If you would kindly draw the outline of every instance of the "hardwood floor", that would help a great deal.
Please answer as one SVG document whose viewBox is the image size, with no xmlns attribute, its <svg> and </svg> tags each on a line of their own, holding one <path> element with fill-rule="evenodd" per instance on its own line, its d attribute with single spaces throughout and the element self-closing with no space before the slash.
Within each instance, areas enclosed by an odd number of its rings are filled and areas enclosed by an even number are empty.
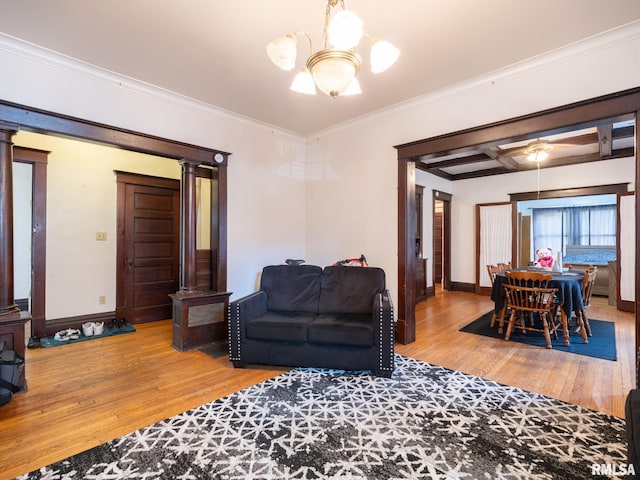
<svg viewBox="0 0 640 480">
<path fill-rule="evenodd" d="M 8 479 L 70 456 L 134 430 L 249 386 L 281 373 L 285 368 L 252 366 L 248 369 L 233 369 L 222 346 L 210 356 L 200 351 L 179 352 L 171 348 L 171 321 L 136 325 L 137 333 L 87 341 L 55 348 L 27 350 L 27 370 L 28 391 L 14 396 L 11 402 L 0 408 L 0 479 Z M 462 292 L 443 292 L 417 306 L 417 341 L 409 345 L 396 345 L 397 353 L 533 391 L 620 417 L 624 417 L 624 398 L 635 382 L 634 331 L 634 314 L 618 311 L 606 305 L 593 305 L 589 317 L 616 322 L 618 361 L 612 362 L 458 332 L 460 328 L 492 308 L 490 298 Z"/>
</svg>

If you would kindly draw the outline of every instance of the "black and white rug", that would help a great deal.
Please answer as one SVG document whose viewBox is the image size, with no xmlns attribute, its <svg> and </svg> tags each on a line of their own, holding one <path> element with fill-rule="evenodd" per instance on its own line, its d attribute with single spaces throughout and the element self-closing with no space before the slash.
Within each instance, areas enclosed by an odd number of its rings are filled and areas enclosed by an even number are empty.
<svg viewBox="0 0 640 480">
<path fill-rule="evenodd" d="M 612 478 L 597 475 L 600 466 L 626 464 L 625 423 L 620 419 L 519 389 L 397 355 L 394 376 L 389 379 L 373 377 L 366 372 L 346 372 L 334 370 L 296 369 L 254 386 L 137 431 L 19 478 L 24 479 L 327 479 L 557 479 Z"/>
</svg>

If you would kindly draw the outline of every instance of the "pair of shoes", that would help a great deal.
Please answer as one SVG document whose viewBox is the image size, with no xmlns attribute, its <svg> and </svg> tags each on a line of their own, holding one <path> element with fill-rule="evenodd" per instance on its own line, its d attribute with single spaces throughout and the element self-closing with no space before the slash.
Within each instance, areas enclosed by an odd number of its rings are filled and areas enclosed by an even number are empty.
<svg viewBox="0 0 640 480">
<path fill-rule="evenodd" d="M 111 320 L 110 328 L 113 329 L 121 329 L 127 326 L 127 322 L 125 318 L 121 318 L 120 320 L 116 320 L 115 318 Z"/>
<path fill-rule="evenodd" d="M 90 336 L 99 335 L 103 334 L 104 328 L 104 322 L 87 322 L 82 325 L 82 329 L 85 336 Z"/>
<path fill-rule="evenodd" d="M 66 341 L 76 339 L 78 339 L 80 335 L 80 331 L 79 330 L 70 328 L 70 329 L 61 330 L 54 335 L 54 339 L 58 341 Z"/>
</svg>

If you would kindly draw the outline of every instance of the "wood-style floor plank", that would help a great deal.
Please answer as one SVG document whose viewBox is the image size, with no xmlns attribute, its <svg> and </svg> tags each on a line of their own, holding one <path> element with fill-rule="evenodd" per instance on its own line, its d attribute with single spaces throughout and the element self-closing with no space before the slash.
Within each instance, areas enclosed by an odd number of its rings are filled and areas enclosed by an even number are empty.
<svg viewBox="0 0 640 480">
<path fill-rule="evenodd" d="M 242 389 L 285 371 L 282 367 L 256 366 L 246 369 L 233 369 L 222 346 L 211 356 L 199 351 L 179 352 L 171 348 L 171 321 L 136 325 L 136 333 L 77 343 L 60 347 L 27 350 L 27 369 L 28 391 L 14 396 L 11 402 L 0 408 L 0 480 L 9 479 L 80 452 L 142 427 Z M 397 353 L 456 370 L 515 386 L 620 417 L 624 417 L 624 400 L 635 379 L 634 334 L 634 316 L 604 304 L 591 307 L 589 317 L 616 322 L 618 360 L 613 362 L 459 332 L 460 328 L 491 309 L 492 304 L 488 297 L 458 292 L 443 292 L 417 306 L 417 341 L 409 345 L 396 345 Z"/>
</svg>

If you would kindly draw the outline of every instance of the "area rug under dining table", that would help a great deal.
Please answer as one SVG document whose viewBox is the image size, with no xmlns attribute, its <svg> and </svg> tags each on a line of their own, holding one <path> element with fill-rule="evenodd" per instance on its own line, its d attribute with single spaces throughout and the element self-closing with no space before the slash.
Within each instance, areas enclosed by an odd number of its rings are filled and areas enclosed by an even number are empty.
<svg viewBox="0 0 640 480">
<path fill-rule="evenodd" d="M 617 353 L 615 329 L 615 322 L 593 319 L 589 319 L 592 335 L 588 339 L 588 343 L 584 344 L 581 335 L 574 331 L 570 331 L 570 345 L 565 347 L 563 337 L 560 333 L 557 339 L 552 337 L 552 348 L 556 350 L 571 353 L 614 361 L 617 361 Z M 497 321 L 492 328 L 491 324 L 492 311 L 487 313 L 461 328 L 460 331 L 504 340 L 505 334 L 498 332 Z M 532 332 L 524 332 L 518 328 L 513 328 L 509 341 L 523 343 L 539 347 L 546 348 L 546 341 L 542 333 Z M 535 321 L 539 323 L 539 318 L 535 317 Z"/>
<path fill-rule="evenodd" d="M 594 474 L 593 465 L 616 465 L 626 463 L 625 425 L 621 419 L 540 395 L 396 354 L 396 369 L 391 379 L 374 377 L 367 372 L 348 372 L 336 370 L 295 369 L 238 392 L 144 428 L 18 478 L 23 479 L 115 479 L 313 479 L 330 478 L 373 479 L 546 479 L 612 478 Z"/>
</svg>

